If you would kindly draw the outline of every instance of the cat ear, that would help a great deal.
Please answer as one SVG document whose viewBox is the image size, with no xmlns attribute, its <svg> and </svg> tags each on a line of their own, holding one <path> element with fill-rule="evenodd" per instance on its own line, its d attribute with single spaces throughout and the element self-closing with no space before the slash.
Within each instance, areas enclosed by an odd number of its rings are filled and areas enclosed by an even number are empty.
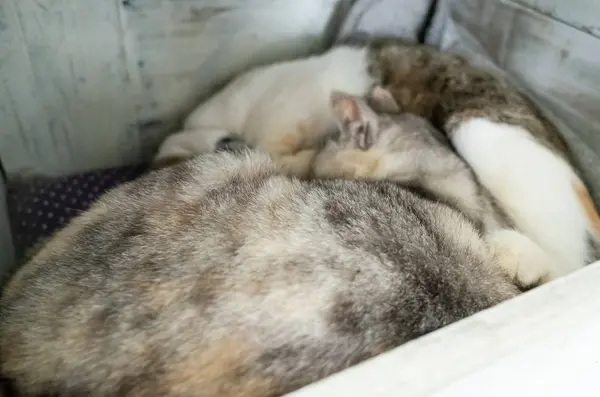
<svg viewBox="0 0 600 397">
<path fill-rule="evenodd" d="M 334 114 L 337 120 L 340 132 L 339 142 L 352 142 L 359 148 L 365 150 L 369 148 L 373 143 L 378 130 L 378 115 L 368 105 L 365 100 L 339 91 L 334 91 L 331 95 L 331 106 Z"/>
<path fill-rule="evenodd" d="M 400 107 L 390 91 L 378 85 L 373 87 L 368 96 L 370 100 L 375 106 L 379 111 L 387 113 L 400 113 L 401 111 Z"/>
<path fill-rule="evenodd" d="M 330 104 L 336 118 L 341 125 L 347 125 L 354 122 L 359 122 L 372 124 L 376 124 L 379 116 L 368 105 L 364 99 L 345 93 L 338 91 L 333 91 L 330 98 Z"/>
<path fill-rule="evenodd" d="M 330 105 L 337 120 L 343 125 L 347 125 L 353 122 L 360 121 L 360 109 L 355 97 L 351 95 L 338 91 L 332 91 L 330 99 Z"/>
</svg>

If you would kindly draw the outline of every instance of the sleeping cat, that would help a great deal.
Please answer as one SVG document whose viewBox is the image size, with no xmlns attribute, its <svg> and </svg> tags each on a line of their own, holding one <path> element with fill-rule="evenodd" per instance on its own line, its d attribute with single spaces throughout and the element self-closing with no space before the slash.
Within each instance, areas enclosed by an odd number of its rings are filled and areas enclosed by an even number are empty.
<svg viewBox="0 0 600 397">
<path fill-rule="evenodd" d="M 172 135 L 163 142 L 155 159 L 156 164 L 168 163 L 197 154 L 214 151 L 222 139 L 235 135 L 250 145 L 260 148 L 270 153 L 280 165 L 286 167 L 288 172 L 300 176 L 306 176 L 315 153 L 314 149 L 325 135 L 335 129 L 335 121 L 329 111 L 329 96 L 332 90 L 339 90 L 356 95 L 365 95 L 376 80 L 367 73 L 367 49 L 349 46 L 339 46 L 324 54 L 303 59 L 294 60 L 256 68 L 236 78 L 222 90 L 194 110 L 185 122 L 183 131 Z"/>
<path fill-rule="evenodd" d="M 279 396 L 517 295 L 519 290 L 499 268 L 496 257 L 471 221 L 452 207 L 392 181 L 301 180 L 283 175 L 268 155 L 250 151 L 208 154 L 149 174 L 113 190 L 59 232 L 10 280 L 0 298 L 0 377 L 10 378 L 22 397 L 59 396 L 133 396 L 259 397 Z"/>
<path fill-rule="evenodd" d="M 185 130 L 170 137 L 163 144 L 156 158 L 157 162 L 187 157 L 214 149 L 220 140 L 232 134 L 269 153 L 292 174 L 306 177 L 321 140 L 335 129 L 335 119 L 329 110 L 328 101 L 331 91 L 338 90 L 354 95 L 363 95 L 380 82 L 394 97 L 403 110 L 425 117 L 446 135 L 455 149 L 473 170 L 480 182 L 490 193 L 517 229 L 522 232 L 560 261 L 561 266 L 553 272 L 555 277 L 574 271 L 598 258 L 597 246 L 600 228 L 600 218 L 587 190 L 572 164 L 567 146 L 556 129 L 528 99 L 504 81 L 483 70 L 473 66 L 459 56 L 445 53 L 428 46 L 405 43 L 397 39 L 364 41 L 358 34 L 359 39 L 348 38 L 345 43 L 320 56 L 267 66 L 244 74 L 195 110 L 187 120 Z"/>
<path fill-rule="evenodd" d="M 366 99 L 335 91 L 331 98 L 331 106 L 338 122 L 338 133 L 329 139 L 317 155 L 312 167 L 312 176 L 318 178 L 331 178 L 377 180 L 389 180 L 417 189 L 427 195 L 459 210 L 483 233 L 485 239 L 500 258 L 499 263 L 518 284 L 524 287 L 531 287 L 552 278 L 552 272 L 559 267 L 555 260 L 529 238 L 515 230 L 509 219 L 495 203 L 492 196 L 479 185 L 473 172 L 452 148 L 447 138 L 423 118 L 407 113 L 400 113 L 400 108 L 388 91 L 377 86 Z M 373 111 L 372 106 L 376 107 L 380 112 Z"/>
<path fill-rule="evenodd" d="M 557 277 L 576 270 L 598 258 L 597 247 L 600 229 L 600 219 L 588 191 L 572 165 L 568 148 L 558 131 L 529 100 L 504 81 L 472 65 L 457 55 L 442 53 L 428 46 L 417 46 L 400 43 L 396 40 L 379 40 L 371 44 L 370 61 L 376 65 L 383 86 L 390 91 L 402 109 L 427 118 L 447 135 L 455 149 L 474 171 L 480 182 L 491 194 L 519 230 L 543 247 L 562 266 L 552 272 Z"/>
</svg>

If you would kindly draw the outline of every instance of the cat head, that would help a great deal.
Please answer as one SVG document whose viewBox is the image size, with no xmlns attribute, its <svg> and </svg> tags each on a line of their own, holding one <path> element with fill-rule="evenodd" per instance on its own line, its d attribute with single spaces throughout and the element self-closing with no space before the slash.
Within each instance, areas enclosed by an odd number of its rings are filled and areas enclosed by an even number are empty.
<svg viewBox="0 0 600 397">
<path fill-rule="evenodd" d="M 367 178 L 376 168 L 381 154 L 381 150 L 370 150 L 382 136 L 390 136 L 401 132 L 401 126 L 394 118 L 394 113 L 400 113 L 400 108 L 389 93 L 381 88 L 375 87 L 365 98 L 338 91 L 332 92 L 330 99 L 330 106 L 338 127 L 336 133 L 330 136 L 316 157 L 312 165 L 312 176 L 320 178 L 342 178 L 346 179 Z"/>
<path fill-rule="evenodd" d="M 330 105 L 338 126 L 338 134 L 334 139 L 340 145 L 344 147 L 366 150 L 372 146 L 379 136 L 381 132 L 394 126 L 391 115 L 400 113 L 400 108 L 390 93 L 377 85 L 365 98 L 338 91 L 331 92 Z"/>
</svg>

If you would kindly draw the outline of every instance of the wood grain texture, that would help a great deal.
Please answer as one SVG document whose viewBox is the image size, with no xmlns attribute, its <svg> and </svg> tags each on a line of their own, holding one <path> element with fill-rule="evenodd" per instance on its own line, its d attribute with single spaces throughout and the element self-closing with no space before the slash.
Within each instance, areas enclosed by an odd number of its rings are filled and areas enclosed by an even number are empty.
<svg viewBox="0 0 600 397">
<path fill-rule="evenodd" d="M 289 395 L 293 397 L 367 396 L 372 397 L 482 397 L 527 396 L 531 397 L 596 396 L 600 387 L 600 344 L 597 339 L 600 334 L 600 296 L 597 291 L 600 280 L 600 261 L 585 269 L 532 291 L 512 300 L 421 338 Z"/>
<path fill-rule="evenodd" d="M 56 175 L 95 168 L 135 162 L 149 156 L 161 140 L 199 100 L 224 81 L 249 66 L 302 55 L 320 49 L 323 31 L 338 0 L 308 0 L 301 2 L 282 0 L 104 0 L 86 1 L 54 0 L 3 0 L 0 4 L 0 121 L 0 155 L 10 176 L 33 174 Z"/>
<path fill-rule="evenodd" d="M 593 0 L 572 0 L 568 1 L 560 0 L 507 0 L 517 3 L 569 25 L 575 28 L 594 35 L 600 38 L 600 20 L 598 17 L 600 14 L 600 2 Z"/>
<path fill-rule="evenodd" d="M 19 121 L 17 128 L 2 130 L 0 145 L 2 158 L 9 175 L 15 172 L 56 173 L 120 163 L 138 154 L 137 132 L 131 126 L 135 119 L 129 93 L 131 79 L 124 65 L 119 25 L 117 3 L 113 1 L 83 2 L 39 0 L 7 0 L 2 2 L 8 13 L 3 16 L 8 26 L 8 34 L 16 38 L 13 50 L 17 56 L 7 58 L 13 67 L 0 69 L 5 94 L 0 101 L 10 104 Z"/>
</svg>

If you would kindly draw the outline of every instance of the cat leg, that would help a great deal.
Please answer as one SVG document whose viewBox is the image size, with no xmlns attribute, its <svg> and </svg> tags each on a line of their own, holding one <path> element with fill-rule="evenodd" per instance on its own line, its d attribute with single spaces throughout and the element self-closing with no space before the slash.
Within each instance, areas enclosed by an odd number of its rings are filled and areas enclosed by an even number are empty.
<svg viewBox="0 0 600 397">
<path fill-rule="evenodd" d="M 576 189 L 580 182 L 570 165 L 563 159 L 536 141 L 528 131 L 518 126 L 493 122 L 483 118 L 475 118 L 462 123 L 450 136 L 457 151 L 471 167 L 484 187 L 488 190 L 514 223 L 517 228 L 534 241 L 558 261 L 554 275 L 558 277 L 576 270 L 589 263 L 589 249 L 588 240 L 590 227 L 590 221 Z"/>
<path fill-rule="evenodd" d="M 556 260 L 530 239 L 526 236 L 514 230 L 504 229 L 490 233 L 486 236 L 486 240 L 495 257 L 497 263 L 520 287 L 533 287 L 549 281 L 554 278 L 558 265 Z"/>
<path fill-rule="evenodd" d="M 181 160 L 189 158 L 199 154 L 213 152 L 217 150 L 219 144 L 222 140 L 232 136 L 230 132 L 221 129 L 201 128 L 193 130 L 185 130 L 172 134 L 164 140 L 153 160 L 154 164 L 177 160 Z"/>
</svg>

